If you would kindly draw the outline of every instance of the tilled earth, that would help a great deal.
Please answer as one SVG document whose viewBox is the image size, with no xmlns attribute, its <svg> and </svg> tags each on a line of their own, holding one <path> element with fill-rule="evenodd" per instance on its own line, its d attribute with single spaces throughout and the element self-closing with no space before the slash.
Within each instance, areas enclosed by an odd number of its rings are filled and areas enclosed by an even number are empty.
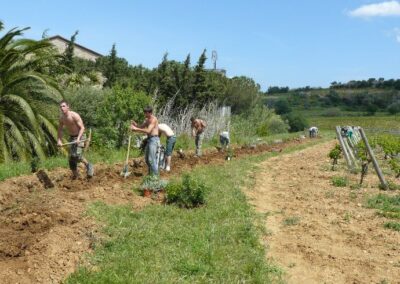
<svg viewBox="0 0 400 284">
<path fill-rule="evenodd" d="M 347 176 L 352 185 L 358 183 L 359 175 L 348 174 L 343 163 L 337 171 L 330 171 L 330 162 L 327 156 L 335 142 L 321 144 L 299 151 L 274 157 L 261 163 L 261 172 L 255 176 L 256 187 L 245 191 L 249 199 L 261 215 L 267 232 L 263 238 L 266 248 L 266 257 L 276 263 L 286 271 L 285 279 L 289 283 L 400 283 L 400 232 L 385 229 L 383 225 L 390 220 L 376 215 L 376 209 L 365 208 L 365 202 L 368 197 L 382 192 L 378 189 L 378 180 L 372 167 L 361 189 L 333 186 L 331 180 L 332 176 Z M 396 195 L 398 191 L 386 191 L 385 194 Z"/>
<path fill-rule="evenodd" d="M 57 169 L 50 172 L 49 176 L 56 187 L 46 190 L 34 174 L 8 179 L 0 183 L 0 283 L 58 283 L 75 270 L 81 260 L 84 253 L 90 252 L 93 244 L 99 238 L 101 229 L 99 224 L 84 214 L 88 204 L 97 201 L 102 201 L 108 204 L 123 204 L 131 206 L 133 210 L 141 210 L 144 206 L 157 202 L 151 199 L 141 197 L 132 190 L 133 185 L 139 183 L 147 168 L 141 162 L 142 166 L 130 167 L 131 175 L 124 180 L 120 175 L 123 165 L 119 164 L 110 165 L 102 164 L 95 164 L 95 176 L 89 180 L 82 178 L 71 181 L 69 169 Z M 162 173 L 162 178 L 168 178 L 172 175 L 177 175 L 198 165 L 216 164 L 225 162 L 225 154 L 217 151 L 208 151 L 200 159 L 187 155 L 183 158 L 173 157 L 173 170 L 171 174 Z M 288 142 L 271 145 L 262 144 L 234 149 L 236 158 L 268 151 L 280 151 L 285 147 L 307 141 L 296 139 Z M 85 171 L 81 168 L 82 176 Z"/>
</svg>

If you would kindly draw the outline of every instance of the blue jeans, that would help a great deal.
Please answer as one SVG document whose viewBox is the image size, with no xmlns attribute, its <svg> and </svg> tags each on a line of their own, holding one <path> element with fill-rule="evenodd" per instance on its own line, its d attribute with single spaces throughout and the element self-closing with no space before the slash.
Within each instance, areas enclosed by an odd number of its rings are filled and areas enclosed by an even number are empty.
<svg viewBox="0 0 400 284">
<path fill-rule="evenodd" d="M 175 136 L 168 137 L 166 142 L 166 146 L 165 155 L 167 156 L 171 156 L 176 142 L 176 136 L 174 135 Z"/>
<path fill-rule="evenodd" d="M 160 140 L 158 136 L 153 136 L 148 138 L 148 141 L 145 150 L 145 160 L 148 167 L 149 174 L 152 175 L 158 175 L 158 174 L 157 151 L 160 144 Z"/>
<path fill-rule="evenodd" d="M 204 132 L 200 133 L 198 133 L 195 138 L 196 154 L 197 156 L 201 156 L 202 154 L 201 148 L 202 146 L 202 141 L 204 137 Z"/>
</svg>

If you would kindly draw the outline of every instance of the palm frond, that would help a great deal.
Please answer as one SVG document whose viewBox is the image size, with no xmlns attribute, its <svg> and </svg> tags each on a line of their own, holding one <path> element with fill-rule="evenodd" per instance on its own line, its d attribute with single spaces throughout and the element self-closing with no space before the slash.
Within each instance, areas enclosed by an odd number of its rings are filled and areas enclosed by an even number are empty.
<svg viewBox="0 0 400 284">
<path fill-rule="evenodd" d="M 45 154 L 42 148 L 42 145 L 33 133 L 29 131 L 27 131 L 26 134 L 27 137 L 29 142 L 32 149 L 32 156 L 36 156 L 35 155 L 39 157 L 39 159 L 43 159 L 45 158 Z"/>
<path fill-rule="evenodd" d="M 37 135 L 38 133 L 38 125 L 36 117 L 31 107 L 27 101 L 21 97 L 16 95 L 5 95 L 0 98 L 0 103 L 4 105 L 6 108 L 4 111 L 6 114 L 12 112 L 13 112 L 15 117 L 15 112 L 13 108 L 17 108 L 18 112 L 17 114 L 26 118 L 26 123 L 30 125 L 30 129 L 34 131 Z M 7 117 L 14 118 L 12 115 L 7 115 L 9 116 Z"/>
<path fill-rule="evenodd" d="M 12 151 L 14 155 L 18 156 L 19 160 L 26 161 L 28 157 L 27 148 L 27 146 L 24 137 L 21 132 L 19 128 L 17 126 L 10 118 L 6 117 L 5 116 L 4 123 L 8 126 L 4 136 L 7 143 L 9 147 Z"/>
</svg>

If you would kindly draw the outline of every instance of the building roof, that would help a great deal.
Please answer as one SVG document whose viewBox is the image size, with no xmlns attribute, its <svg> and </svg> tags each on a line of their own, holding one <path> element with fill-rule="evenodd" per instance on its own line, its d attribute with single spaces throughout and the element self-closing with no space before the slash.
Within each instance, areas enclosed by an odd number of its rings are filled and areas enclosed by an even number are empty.
<svg viewBox="0 0 400 284">
<path fill-rule="evenodd" d="M 78 44 L 75 42 L 74 44 L 75 46 L 80 48 L 90 53 L 91 53 L 96 56 L 102 57 L 103 55 L 90 49 Z M 63 41 L 68 44 L 70 43 L 70 40 L 66 39 L 63 37 L 59 35 L 56 35 L 49 38 L 47 39 L 50 41 L 55 39 L 59 39 L 59 40 Z"/>
</svg>

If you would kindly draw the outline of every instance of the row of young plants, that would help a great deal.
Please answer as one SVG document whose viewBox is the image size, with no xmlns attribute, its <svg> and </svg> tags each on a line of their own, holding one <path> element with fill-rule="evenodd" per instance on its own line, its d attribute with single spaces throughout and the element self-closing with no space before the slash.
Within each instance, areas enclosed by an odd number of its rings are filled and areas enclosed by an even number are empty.
<svg viewBox="0 0 400 284">
<path fill-rule="evenodd" d="M 380 160 L 383 166 L 387 166 L 390 170 L 389 174 L 394 176 L 396 179 L 400 178 L 400 136 L 393 135 L 387 134 L 382 134 L 371 137 L 373 138 L 368 141 L 370 145 L 373 149 L 375 153 L 383 153 L 384 158 Z M 361 162 L 360 177 L 360 185 L 362 185 L 365 176 L 368 172 L 369 165 L 371 164 L 372 160 L 369 154 L 365 143 L 361 140 L 355 147 L 354 152 L 357 159 Z M 332 150 L 328 153 L 328 157 L 332 160 L 332 170 L 335 170 L 335 166 L 338 164 L 338 160 L 342 157 L 342 150 L 339 144 L 336 144 Z"/>
<path fill-rule="evenodd" d="M 400 137 L 392 135 L 384 134 L 373 137 L 369 142 L 370 145 L 378 155 L 382 152 L 383 156 L 379 161 L 381 166 L 385 168 L 385 174 L 394 177 L 394 181 L 388 181 L 388 188 L 392 190 L 399 190 L 400 188 L 398 181 L 400 174 Z M 396 194 L 392 196 L 381 193 L 367 200 L 367 208 L 374 208 L 378 210 L 377 214 L 384 217 L 391 219 L 391 221 L 385 222 L 384 227 L 390 229 L 397 231 L 400 231 L 400 222 L 398 221 L 400 218 L 400 194 Z M 369 166 L 372 160 L 371 159 L 364 143 L 361 141 L 356 145 L 355 152 L 361 164 L 360 175 L 360 181 L 358 185 L 351 185 L 352 188 L 358 188 L 362 186 L 365 176 L 367 175 Z M 328 157 L 332 160 L 332 170 L 335 170 L 335 166 L 338 164 L 338 160 L 343 156 L 341 147 L 337 143 L 332 150 L 328 153 Z M 339 187 L 345 187 L 349 185 L 348 178 L 336 176 L 332 178 L 332 185 Z"/>
</svg>

